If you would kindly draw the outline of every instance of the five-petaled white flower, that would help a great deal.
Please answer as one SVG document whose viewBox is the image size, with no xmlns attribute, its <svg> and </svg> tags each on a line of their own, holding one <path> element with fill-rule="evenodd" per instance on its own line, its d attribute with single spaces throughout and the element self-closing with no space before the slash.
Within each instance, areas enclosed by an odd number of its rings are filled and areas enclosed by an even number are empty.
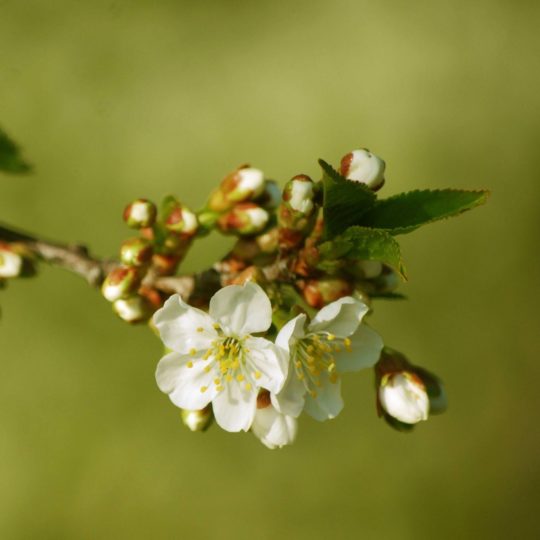
<svg viewBox="0 0 540 540">
<path fill-rule="evenodd" d="M 242 286 L 233 285 L 222 288 L 211 299 L 208 313 L 187 305 L 178 295 L 173 295 L 155 315 L 153 320 L 165 345 L 173 351 L 162 358 L 157 366 L 156 377 L 159 388 L 168 395 L 175 405 L 184 409 L 202 409 L 211 402 L 217 423 L 224 429 L 233 432 L 250 429 L 256 412 L 257 397 L 260 387 L 276 394 L 282 387 L 287 375 L 287 357 L 278 347 L 266 339 L 252 336 L 253 333 L 264 332 L 270 327 L 272 311 L 270 300 L 261 287 L 253 283 L 248 283 Z"/>
<path fill-rule="evenodd" d="M 283 326 L 276 339 L 276 344 L 289 352 L 290 360 L 289 374 L 283 390 L 276 395 L 272 395 L 272 403 L 277 410 L 287 415 L 297 417 L 303 409 L 315 419 L 321 421 L 336 417 L 343 407 L 340 378 L 341 373 L 354 371 L 373 366 L 378 360 L 383 344 L 379 334 L 361 322 L 368 309 L 365 304 L 351 297 L 343 297 L 321 309 L 309 323 L 305 314 L 299 315 Z"/>
</svg>

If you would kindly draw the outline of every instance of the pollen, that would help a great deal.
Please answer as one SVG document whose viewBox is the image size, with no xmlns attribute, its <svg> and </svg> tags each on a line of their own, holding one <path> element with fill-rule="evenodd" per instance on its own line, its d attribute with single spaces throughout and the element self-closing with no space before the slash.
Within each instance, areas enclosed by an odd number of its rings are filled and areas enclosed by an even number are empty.
<svg viewBox="0 0 540 540">
<path fill-rule="evenodd" d="M 350 339 L 349 338 L 345 338 L 343 341 L 345 347 L 348 352 L 352 352 L 352 343 Z"/>
<path fill-rule="evenodd" d="M 227 374 L 225 378 L 227 382 L 231 382 L 233 379 L 232 375 L 228 374 Z"/>
<path fill-rule="evenodd" d="M 245 389 L 248 391 L 250 391 L 252 389 L 252 385 L 250 383 L 246 383 L 245 385 Z"/>
<path fill-rule="evenodd" d="M 213 323 L 213 328 L 217 330 L 218 329 L 220 329 L 220 325 L 217 323 Z"/>
<path fill-rule="evenodd" d="M 196 330 L 198 333 L 202 333 L 204 331 L 203 327 L 197 327 Z"/>
<path fill-rule="evenodd" d="M 197 349 L 194 348 L 190 349 L 189 353 L 191 356 L 195 356 L 197 351 L 195 350 Z"/>
<path fill-rule="evenodd" d="M 255 373 L 254 371 L 254 376 L 257 380 L 261 378 L 262 375 L 260 371 L 256 371 Z"/>
<path fill-rule="evenodd" d="M 242 374 L 238 374 L 236 377 L 236 379 L 238 382 L 242 382 L 244 379 L 244 375 Z"/>
<path fill-rule="evenodd" d="M 330 333 L 327 336 L 327 340 L 330 341 L 332 341 L 336 339 L 336 336 Z"/>
<path fill-rule="evenodd" d="M 203 393 L 205 393 L 206 392 L 208 388 L 205 386 L 201 386 L 200 388 L 200 392 Z"/>
<path fill-rule="evenodd" d="M 192 368 L 193 367 L 193 363 L 192 361 L 188 361 L 186 365 L 187 365 L 188 368 Z"/>
<path fill-rule="evenodd" d="M 214 380 L 214 384 L 217 385 L 219 385 L 221 383 L 221 379 L 219 378 L 215 378 Z"/>
</svg>

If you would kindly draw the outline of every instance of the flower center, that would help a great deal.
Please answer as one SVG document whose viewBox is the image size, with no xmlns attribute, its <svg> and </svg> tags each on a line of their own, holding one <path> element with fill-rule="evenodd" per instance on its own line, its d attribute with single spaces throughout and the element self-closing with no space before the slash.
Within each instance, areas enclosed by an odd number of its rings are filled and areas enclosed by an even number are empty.
<svg viewBox="0 0 540 540">
<path fill-rule="evenodd" d="M 336 370 L 336 362 L 334 354 L 340 352 L 345 348 L 347 351 L 352 352 L 352 346 L 350 338 L 339 338 L 332 334 L 327 332 L 314 333 L 309 334 L 298 342 L 295 350 L 294 365 L 296 377 L 303 382 L 306 389 L 314 399 L 317 397 L 317 389 L 322 386 L 321 376 L 326 373 L 330 382 L 334 384 L 338 381 L 339 376 Z"/>
<path fill-rule="evenodd" d="M 208 362 L 204 369 L 205 372 L 213 371 L 216 375 L 213 382 L 218 392 L 223 391 L 225 384 L 235 381 L 241 384 L 246 391 L 251 391 L 256 385 L 256 381 L 263 375 L 258 371 L 249 369 L 248 355 L 250 351 L 245 345 L 246 338 L 242 338 L 221 336 L 213 341 L 211 346 L 204 355 L 203 360 Z M 204 393 L 208 388 L 202 385 L 199 390 Z"/>
</svg>

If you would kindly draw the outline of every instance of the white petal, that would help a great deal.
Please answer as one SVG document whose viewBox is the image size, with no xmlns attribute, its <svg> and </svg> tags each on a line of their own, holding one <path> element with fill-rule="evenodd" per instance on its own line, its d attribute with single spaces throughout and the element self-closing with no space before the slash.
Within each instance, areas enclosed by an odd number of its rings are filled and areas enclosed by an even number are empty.
<svg viewBox="0 0 540 540">
<path fill-rule="evenodd" d="M 156 312 L 153 318 L 153 322 L 158 329 L 162 340 L 168 348 L 183 354 L 188 353 L 191 349 L 200 350 L 206 350 L 211 347 L 211 343 L 218 335 L 213 326 L 213 321 L 208 314 L 185 303 L 177 293 L 166 301 L 163 307 Z"/>
<path fill-rule="evenodd" d="M 429 398 L 423 385 L 418 383 L 412 379 L 398 373 L 393 376 L 387 385 L 379 387 L 379 399 L 382 406 L 386 412 L 400 421 L 409 424 L 414 424 L 423 420 L 427 420 L 429 412 Z"/>
<path fill-rule="evenodd" d="M 358 300 L 351 297 L 344 297 L 322 308 L 315 316 L 309 326 L 309 332 L 328 332 L 339 337 L 347 337 L 356 331 L 363 317 L 368 312 L 368 307 L 363 303 Z"/>
<path fill-rule="evenodd" d="M 251 430 L 261 441 L 266 446 L 271 449 L 280 448 L 285 445 L 292 444 L 296 438 L 297 430 L 297 422 L 295 418 L 281 414 L 277 411 L 271 405 L 263 409 L 257 409 Z"/>
<path fill-rule="evenodd" d="M 245 340 L 245 345 L 250 351 L 246 356 L 246 360 L 248 367 L 252 374 L 256 372 L 258 376 L 254 378 L 257 386 L 265 388 L 272 392 L 279 392 L 283 386 L 287 377 L 289 360 L 288 355 L 285 351 L 269 341 L 263 338 L 257 338 L 251 337 Z"/>
<path fill-rule="evenodd" d="M 213 402 L 213 409 L 216 422 L 225 430 L 231 432 L 248 431 L 252 424 L 256 409 L 257 389 L 246 390 L 239 382 L 231 381 L 225 385 L 225 389 L 218 393 Z"/>
<path fill-rule="evenodd" d="M 282 327 L 275 340 L 276 345 L 288 352 L 293 344 L 294 345 L 295 340 L 302 339 L 305 335 L 305 329 L 304 331 L 305 323 L 307 318 L 305 314 L 301 314 L 289 321 Z"/>
<path fill-rule="evenodd" d="M 311 397 L 311 395 L 306 395 L 305 411 L 315 419 L 319 421 L 335 418 L 341 411 L 344 405 L 341 396 L 341 381 L 338 379 L 336 383 L 331 383 L 326 375 L 322 375 L 320 379 L 322 386 L 316 390 L 318 394 L 316 398 Z"/>
<path fill-rule="evenodd" d="M 269 298 L 260 286 L 251 281 L 242 286 L 236 285 L 226 286 L 217 292 L 210 301 L 209 312 L 212 318 L 220 324 L 226 334 L 241 337 L 253 333 L 266 331 L 271 324 L 272 310 Z"/>
<path fill-rule="evenodd" d="M 163 357 L 158 364 L 156 371 L 156 381 L 161 391 L 168 394 L 172 402 L 178 407 L 191 410 L 204 408 L 214 397 L 216 393 L 212 380 L 215 375 L 212 371 L 206 373 L 205 368 L 209 361 L 173 352 Z M 207 388 L 203 393 L 200 388 Z"/>
<path fill-rule="evenodd" d="M 359 328 L 351 338 L 351 351 L 343 350 L 339 353 L 335 354 L 337 369 L 340 372 L 351 372 L 366 368 L 372 367 L 378 361 L 383 345 L 382 339 L 377 332 L 365 324 L 361 324 Z"/>
<path fill-rule="evenodd" d="M 296 375 L 294 367 L 290 365 L 289 375 L 282 390 L 277 394 L 271 394 L 271 400 L 274 407 L 281 413 L 295 417 L 299 416 L 304 408 L 305 402 L 306 388 L 304 384 Z"/>
</svg>

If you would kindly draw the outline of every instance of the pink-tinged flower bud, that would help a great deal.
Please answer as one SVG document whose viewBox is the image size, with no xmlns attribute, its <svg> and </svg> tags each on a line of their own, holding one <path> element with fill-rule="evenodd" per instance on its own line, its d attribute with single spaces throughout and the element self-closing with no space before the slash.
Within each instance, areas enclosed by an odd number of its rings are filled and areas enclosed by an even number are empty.
<svg viewBox="0 0 540 540">
<path fill-rule="evenodd" d="M 233 207 L 231 211 L 219 218 L 218 225 L 221 231 L 227 233 L 245 235 L 252 235 L 261 232 L 266 226 L 269 220 L 269 215 L 267 211 L 254 203 L 240 203 Z"/>
<path fill-rule="evenodd" d="M 127 298 L 119 299 L 113 302 L 113 309 L 118 316 L 125 321 L 131 324 L 135 324 L 147 321 L 153 313 L 153 311 L 147 299 L 137 295 L 135 296 L 131 296 Z"/>
<path fill-rule="evenodd" d="M 151 227 L 155 222 L 157 211 L 155 204 L 145 199 L 137 199 L 126 207 L 123 214 L 123 219 L 130 228 L 140 229 L 141 228 Z"/>
<path fill-rule="evenodd" d="M 113 269 L 107 276 L 102 285 L 102 294 L 108 301 L 113 302 L 119 299 L 128 297 L 134 294 L 140 286 L 142 276 L 138 268 L 131 266 L 128 267 L 123 266 Z"/>
<path fill-rule="evenodd" d="M 213 211 L 222 212 L 230 208 L 236 203 L 244 202 L 255 199 L 263 193 L 265 185 L 264 175 L 262 171 L 258 169 L 250 167 L 246 165 L 239 168 L 225 177 L 221 183 L 219 188 L 212 193 L 208 204 L 208 208 Z"/>
<path fill-rule="evenodd" d="M 134 266 L 139 267 L 146 266 L 151 261 L 153 250 L 152 242 L 144 238 L 135 238 L 129 239 L 122 243 L 120 251 L 120 259 L 122 263 L 127 266 Z"/>
<path fill-rule="evenodd" d="M 22 274 L 24 267 L 24 260 L 22 256 L 11 249 L 9 245 L 2 243 L 0 246 L 0 278 L 12 278 L 20 276 Z"/>
<path fill-rule="evenodd" d="M 326 305 L 352 293 L 354 287 L 347 281 L 338 277 L 325 277 L 327 278 L 314 279 L 307 281 L 303 289 L 303 294 L 306 301 L 310 306 L 320 309 Z"/>
<path fill-rule="evenodd" d="M 428 419 L 428 415 L 442 413 L 446 408 L 446 397 L 442 383 L 437 377 L 426 370 L 410 363 L 405 356 L 398 352 L 385 347 L 375 368 L 377 391 L 377 404 L 379 412 L 391 426 L 399 430 L 408 431 L 417 423 Z"/>
<path fill-rule="evenodd" d="M 382 407 L 387 413 L 401 422 L 408 424 L 414 424 L 423 420 L 427 420 L 429 412 L 429 400 L 426 388 L 421 379 L 411 372 L 403 371 L 384 375 L 380 383 L 378 398 Z"/>
<path fill-rule="evenodd" d="M 385 169 L 385 162 L 381 159 L 366 149 L 359 149 L 349 153 L 342 158 L 340 170 L 341 174 L 347 179 L 365 184 L 374 191 L 379 190 L 383 185 L 385 181 L 384 175 Z"/>
<path fill-rule="evenodd" d="M 181 409 L 181 415 L 182 421 L 189 430 L 193 432 L 205 432 L 213 422 L 213 413 L 212 408 L 210 405 L 201 410 L 193 410 Z"/>
<path fill-rule="evenodd" d="M 165 226 L 168 230 L 188 236 L 193 236 L 197 231 L 199 225 L 196 214 L 186 207 L 177 202 L 177 204 L 171 205 L 166 216 L 164 216 L 164 222 Z"/>
<path fill-rule="evenodd" d="M 283 191 L 283 201 L 293 212 L 296 218 L 310 216 L 315 208 L 314 201 L 316 194 L 316 186 L 309 176 L 305 175 L 297 175 L 287 182 Z"/>
</svg>

